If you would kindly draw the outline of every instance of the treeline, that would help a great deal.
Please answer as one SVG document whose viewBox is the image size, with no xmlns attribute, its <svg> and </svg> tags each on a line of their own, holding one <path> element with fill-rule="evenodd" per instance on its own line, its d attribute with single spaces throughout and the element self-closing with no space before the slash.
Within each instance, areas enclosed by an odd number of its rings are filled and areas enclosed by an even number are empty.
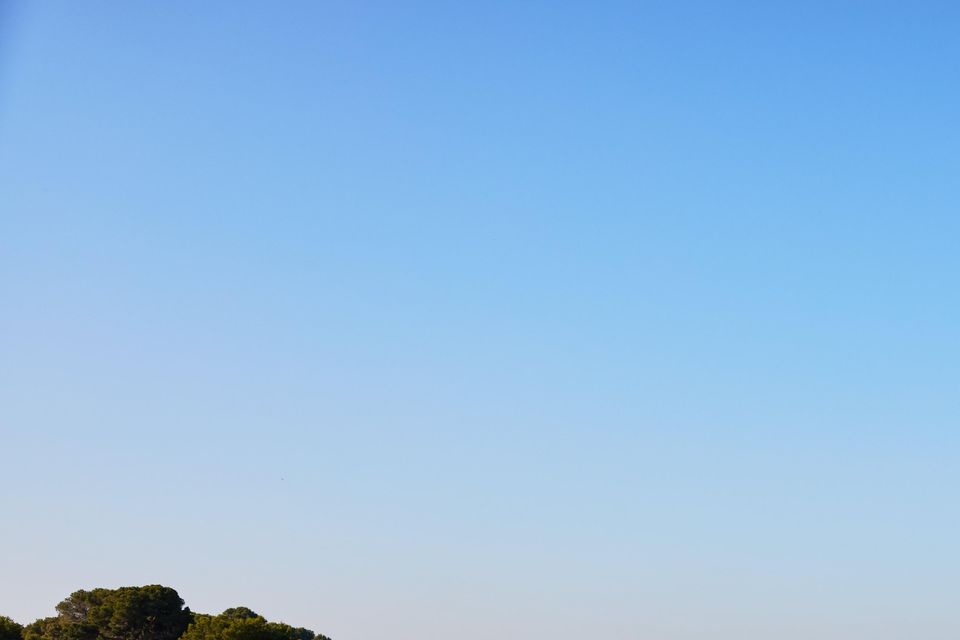
<svg viewBox="0 0 960 640">
<path fill-rule="evenodd" d="M 306 628 L 296 628 L 284 623 L 271 622 L 246 607 L 231 608 L 218 615 L 198 614 L 190 610 L 174 589 L 158 585 L 76 591 L 56 606 L 57 615 L 22 626 L 8 617 L 0 616 L 0 640 L 331 640 Z"/>
</svg>

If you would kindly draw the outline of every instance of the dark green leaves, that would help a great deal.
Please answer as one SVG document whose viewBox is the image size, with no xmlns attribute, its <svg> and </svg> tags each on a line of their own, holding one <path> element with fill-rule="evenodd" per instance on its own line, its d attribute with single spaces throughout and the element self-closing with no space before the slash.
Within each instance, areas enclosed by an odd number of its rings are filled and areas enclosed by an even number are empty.
<svg viewBox="0 0 960 640">
<path fill-rule="evenodd" d="M 22 637 L 23 627 L 8 617 L 0 616 L 0 640 L 21 640 Z"/>
<path fill-rule="evenodd" d="M 77 591 L 57 605 L 58 617 L 54 619 L 47 619 L 31 625 L 30 636 L 24 640 L 178 640 L 192 620 L 190 610 L 183 607 L 183 601 L 174 589 L 157 585 L 150 585 L 141 587 L 125 587 L 117 589 L 95 589 L 91 591 Z"/>
<path fill-rule="evenodd" d="M 157 584 L 140 587 L 124 587 L 115 589 L 78 590 L 56 606 L 58 616 L 38 620 L 24 628 L 9 619 L 0 617 L 0 640 L 330 640 L 305 628 L 295 628 L 283 623 L 270 622 L 247 607 L 231 608 L 216 616 L 192 613 L 174 589 Z"/>
<path fill-rule="evenodd" d="M 229 608 L 218 616 L 198 615 L 181 640 L 330 640 L 324 636 L 318 636 L 312 631 L 302 628 L 295 628 L 283 623 L 270 622 L 246 607 Z"/>
</svg>

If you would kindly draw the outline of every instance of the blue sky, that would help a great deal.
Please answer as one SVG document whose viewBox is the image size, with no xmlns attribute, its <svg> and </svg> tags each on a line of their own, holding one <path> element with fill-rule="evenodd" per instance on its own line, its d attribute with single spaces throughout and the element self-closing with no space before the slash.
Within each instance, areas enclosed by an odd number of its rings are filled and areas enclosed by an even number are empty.
<svg viewBox="0 0 960 640">
<path fill-rule="evenodd" d="M 0 509 L 0 612 L 29 622 L 76 588 L 161 582 L 176 587 L 195 611 L 239 605 L 346 640 L 406 638 L 810 639 L 956 638 L 958 495 L 958 184 L 957 8 L 950 3 L 464 3 L 254 2 L 76 3 L 5 2 L 0 17 Z"/>
</svg>

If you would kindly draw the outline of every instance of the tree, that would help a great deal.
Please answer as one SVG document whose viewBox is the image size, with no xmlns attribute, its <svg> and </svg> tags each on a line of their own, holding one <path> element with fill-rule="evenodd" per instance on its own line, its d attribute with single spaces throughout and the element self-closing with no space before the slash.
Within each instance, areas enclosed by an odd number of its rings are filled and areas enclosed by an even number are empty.
<svg viewBox="0 0 960 640">
<path fill-rule="evenodd" d="M 331 640 L 308 629 L 269 621 L 247 607 L 233 607 L 218 615 L 193 614 L 174 589 L 158 585 L 75 591 L 56 606 L 57 616 L 40 619 L 22 628 L 10 619 L 0 617 L 0 640 Z"/>
<path fill-rule="evenodd" d="M 319 635 L 308 629 L 293 627 L 284 623 L 269 622 L 264 618 L 246 607 L 231 608 L 216 616 L 198 615 L 180 640 L 331 640 L 325 636 Z"/>
<path fill-rule="evenodd" d="M 23 627 L 8 617 L 0 616 L 0 640 L 22 640 Z"/>
<path fill-rule="evenodd" d="M 301 627 L 295 628 L 284 623 L 267 623 L 273 636 L 273 640 L 331 640 L 325 636 L 315 634 L 312 630 L 306 629 Z"/>
<path fill-rule="evenodd" d="M 259 614 L 246 607 L 241 606 L 239 607 L 234 607 L 226 609 L 220 616 L 220 617 L 232 620 L 237 619 L 260 618 Z"/>
<path fill-rule="evenodd" d="M 96 640 L 98 630 L 92 625 L 87 623 L 70 621 L 60 617 L 48 617 L 36 621 L 26 626 L 23 631 L 23 640 Z"/>
<path fill-rule="evenodd" d="M 117 589 L 95 589 L 91 591 L 78 590 L 56 606 L 59 616 L 40 620 L 29 626 L 24 635 L 24 640 L 177 640 L 184 633 L 193 616 L 175 590 L 158 585 L 149 585 L 142 587 L 125 587 Z"/>
</svg>

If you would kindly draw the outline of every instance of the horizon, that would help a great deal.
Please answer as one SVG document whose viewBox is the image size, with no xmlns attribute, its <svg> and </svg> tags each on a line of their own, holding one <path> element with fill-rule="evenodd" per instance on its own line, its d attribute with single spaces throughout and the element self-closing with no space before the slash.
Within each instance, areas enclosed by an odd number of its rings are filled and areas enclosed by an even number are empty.
<svg viewBox="0 0 960 640">
<path fill-rule="evenodd" d="M 953 639 L 960 631 L 952 600 L 957 560 L 959 303 L 953 289 L 960 264 L 956 169 L 960 8 L 953 4 L 681 2 L 520 3 L 248 2 L 81 3 L 9 1 L 0 3 L 0 436 L 5 455 L 0 468 L 0 614 L 30 623 L 76 589 L 151 584 L 171 585 L 197 611 L 215 613 L 236 605 L 343 640 L 531 637 L 693 640 Z"/>
</svg>

